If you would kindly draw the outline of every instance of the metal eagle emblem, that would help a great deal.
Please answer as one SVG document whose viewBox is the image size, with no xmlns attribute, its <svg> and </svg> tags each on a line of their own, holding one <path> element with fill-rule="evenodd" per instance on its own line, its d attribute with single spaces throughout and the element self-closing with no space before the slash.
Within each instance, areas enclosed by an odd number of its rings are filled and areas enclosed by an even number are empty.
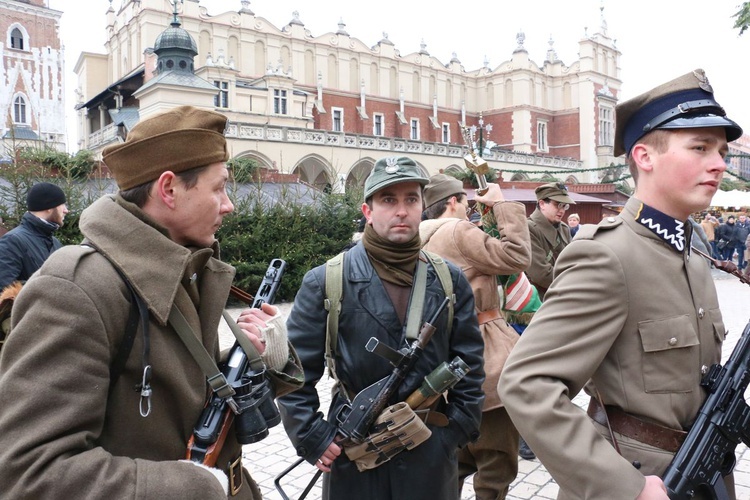
<svg viewBox="0 0 750 500">
<path fill-rule="evenodd" d="M 706 92 L 713 93 L 713 90 L 705 73 L 703 70 L 696 70 L 692 72 L 698 81 L 699 87 Z"/>
<path fill-rule="evenodd" d="M 386 158 L 386 165 L 385 172 L 389 174 L 393 174 L 399 171 L 399 169 L 398 158 L 394 157 L 390 157 Z"/>
</svg>

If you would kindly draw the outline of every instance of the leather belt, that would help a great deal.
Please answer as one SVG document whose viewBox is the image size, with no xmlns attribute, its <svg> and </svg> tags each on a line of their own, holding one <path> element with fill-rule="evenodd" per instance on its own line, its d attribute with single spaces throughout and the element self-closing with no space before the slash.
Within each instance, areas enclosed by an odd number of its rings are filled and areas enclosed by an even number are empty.
<svg viewBox="0 0 750 500">
<path fill-rule="evenodd" d="M 489 322 L 494 320 L 503 319 L 502 315 L 498 309 L 484 311 L 477 313 L 477 317 L 479 325 L 482 325 Z"/>
<path fill-rule="evenodd" d="M 229 463 L 227 474 L 229 481 L 229 496 L 236 496 L 239 492 L 243 484 L 242 454 L 240 454 L 237 459 Z"/>
<path fill-rule="evenodd" d="M 613 431 L 624 436 L 649 445 L 674 453 L 679 449 L 685 438 L 687 432 L 676 430 L 646 421 L 628 414 L 618 407 L 606 405 L 606 412 L 597 399 L 592 397 L 589 404 L 587 412 L 590 418 L 601 425 L 607 427 L 607 418 Z"/>
</svg>

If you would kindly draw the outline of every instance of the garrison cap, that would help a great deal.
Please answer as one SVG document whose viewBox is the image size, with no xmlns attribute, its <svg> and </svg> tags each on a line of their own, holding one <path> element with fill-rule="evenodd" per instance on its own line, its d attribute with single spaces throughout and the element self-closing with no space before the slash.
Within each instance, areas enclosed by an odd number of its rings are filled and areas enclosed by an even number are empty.
<svg viewBox="0 0 750 500">
<path fill-rule="evenodd" d="M 738 124 L 727 118 L 724 110 L 714 99 L 713 90 L 703 70 L 697 69 L 693 71 L 620 104 L 616 108 L 616 128 L 614 152 L 616 156 L 623 154 L 629 155 L 632 148 L 638 140 L 651 131 L 658 129 L 679 129 L 721 127 L 725 128 L 727 141 L 734 141 L 742 135 L 742 129 Z"/>
<path fill-rule="evenodd" d="M 372 171 L 365 181 L 364 192 L 365 201 L 369 198 L 376 192 L 386 187 L 396 184 L 406 182 L 416 182 L 424 187 L 429 181 L 421 172 L 415 162 L 411 158 L 405 157 L 397 157 L 393 156 L 379 159 L 375 164 Z"/>
<path fill-rule="evenodd" d="M 535 190 L 537 200 L 551 199 L 558 202 L 570 204 L 577 204 L 568 194 L 568 190 L 564 183 L 560 182 L 555 182 L 538 186 Z"/>
<path fill-rule="evenodd" d="M 165 171 L 180 172 L 221 162 L 227 161 L 229 157 L 226 140 L 224 136 L 227 120 L 225 116 L 217 112 L 203 110 L 190 106 L 180 106 L 161 114 L 149 118 L 138 123 L 128 134 L 126 142 L 106 147 L 103 152 L 103 160 L 112 173 L 120 189 L 125 190 L 141 185 L 156 179 Z"/>
<path fill-rule="evenodd" d="M 436 174 L 430 178 L 424 190 L 424 206 L 427 208 L 442 200 L 454 195 L 461 195 L 465 194 L 463 183 L 454 177 L 444 174 Z"/>
</svg>

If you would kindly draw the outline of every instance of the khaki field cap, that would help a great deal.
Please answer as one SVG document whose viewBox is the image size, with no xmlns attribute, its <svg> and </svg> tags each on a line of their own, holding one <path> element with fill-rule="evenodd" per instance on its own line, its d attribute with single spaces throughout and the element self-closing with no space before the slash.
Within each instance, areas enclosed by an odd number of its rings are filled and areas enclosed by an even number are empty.
<svg viewBox="0 0 750 500">
<path fill-rule="evenodd" d="M 463 187 L 463 183 L 454 177 L 444 174 L 436 174 L 430 178 L 423 195 L 425 209 L 442 200 L 454 195 L 459 196 L 465 194 Z"/>
<path fill-rule="evenodd" d="M 725 128 L 728 143 L 737 139 L 742 135 L 742 129 L 738 124 L 727 118 L 724 109 L 714 100 L 712 88 L 703 70 L 698 68 L 692 72 L 684 75 L 616 106 L 616 129 L 614 153 L 618 156 L 624 153 L 628 155 L 637 141 L 650 131 L 658 129 L 679 129 L 721 127 Z"/>
<path fill-rule="evenodd" d="M 384 188 L 398 183 L 409 182 L 416 182 L 424 187 L 429 181 L 421 172 L 414 161 L 407 157 L 387 157 L 380 159 L 376 162 L 372 171 L 365 181 L 365 186 L 364 197 L 366 201 L 369 198 L 376 192 Z"/>
<path fill-rule="evenodd" d="M 125 142 L 105 148 L 103 152 L 103 160 L 112 173 L 120 189 L 126 190 L 156 179 L 165 171 L 180 172 L 228 160 L 229 156 L 224 135 L 227 119 L 224 115 L 215 112 L 202 110 L 189 106 L 181 106 L 138 123 L 128 134 Z"/>
<path fill-rule="evenodd" d="M 564 183 L 558 182 L 554 182 L 538 186 L 535 190 L 536 197 L 539 202 L 539 200 L 550 199 L 562 203 L 573 204 L 577 204 L 568 194 L 568 190 Z"/>
</svg>

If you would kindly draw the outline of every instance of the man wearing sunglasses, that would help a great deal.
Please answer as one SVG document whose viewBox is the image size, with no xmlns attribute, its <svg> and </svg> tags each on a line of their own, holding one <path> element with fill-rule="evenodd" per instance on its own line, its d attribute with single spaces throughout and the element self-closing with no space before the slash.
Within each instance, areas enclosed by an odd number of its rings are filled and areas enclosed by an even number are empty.
<svg viewBox="0 0 750 500">
<path fill-rule="evenodd" d="M 532 250 L 532 262 L 527 272 L 529 279 L 536 287 L 542 300 L 553 279 L 553 269 L 556 261 L 563 248 L 569 244 L 572 239 L 569 226 L 563 220 L 564 216 L 570 205 L 575 203 L 568 194 L 567 187 L 562 183 L 557 182 L 541 185 L 536 188 L 535 193 L 538 201 L 536 209 L 528 219 Z"/>
</svg>

